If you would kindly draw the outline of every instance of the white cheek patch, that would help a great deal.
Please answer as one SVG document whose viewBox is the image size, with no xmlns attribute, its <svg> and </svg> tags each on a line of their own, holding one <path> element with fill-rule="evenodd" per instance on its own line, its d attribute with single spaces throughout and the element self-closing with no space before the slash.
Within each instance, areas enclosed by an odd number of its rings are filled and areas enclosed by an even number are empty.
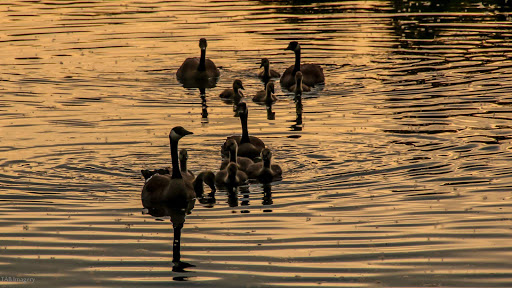
<svg viewBox="0 0 512 288">
<path fill-rule="evenodd" d="M 172 129 L 171 134 L 170 136 L 173 141 L 177 141 L 183 137 L 178 134 L 173 130 Z"/>
</svg>

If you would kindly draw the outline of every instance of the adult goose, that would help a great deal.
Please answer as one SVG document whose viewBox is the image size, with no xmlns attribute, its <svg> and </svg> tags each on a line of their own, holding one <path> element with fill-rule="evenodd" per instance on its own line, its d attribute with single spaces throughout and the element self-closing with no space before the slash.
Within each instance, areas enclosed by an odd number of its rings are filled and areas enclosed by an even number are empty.
<svg viewBox="0 0 512 288">
<path fill-rule="evenodd" d="M 207 42 L 205 38 L 201 38 L 199 41 L 199 46 L 201 50 L 201 56 L 199 57 L 187 58 L 182 64 L 176 73 L 177 79 L 181 82 L 185 84 L 191 84 L 187 86 L 194 87 L 203 87 L 210 88 L 213 81 L 213 86 L 215 86 L 216 80 L 220 75 L 220 71 L 219 70 L 214 63 L 214 62 L 206 58 L 206 54 Z M 212 82 L 212 78 L 215 78 Z"/>
<path fill-rule="evenodd" d="M 299 43 L 295 41 L 291 41 L 285 50 L 290 50 L 294 51 L 295 55 L 295 64 L 287 68 L 280 78 L 280 82 L 282 87 L 288 88 L 295 84 L 295 76 L 296 72 L 301 71 L 303 75 L 303 83 L 308 86 L 313 87 L 317 84 L 324 83 L 325 79 L 322 68 L 316 64 L 301 64 L 301 49 Z"/>
<path fill-rule="evenodd" d="M 171 151 L 172 167 L 172 175 L 165 175 L 155 174 L 146 181 L 141 192 L 141 199 L 144 208 L 148 209 L 150 214 L 157 217 L 170 216 L 174 231 L 173 252 L 173 271 L 181 271 L 185 268 L 192 265 L 181 261 L 180 249 L 181 233 L 185 220 L 185 216 L 193 209 L 197 195 L 194 191 L 192 182 L 187 181 L 183 178 L 179 167 L 178 150 L 178 141 L 183 137 L 193 133 L 180 126 L 176 126 L 171 130 L 169 135 Z"/>
<path fill-rule="evenodd" d="M 242 136 L 229 136 L 226 141 L 221 148 L 221 154 L 228 156 L 229 152 L 226 146 L 229 139 L 233 139 L 237 142 L 238 146 L 238 156 L 249 157 L 247 158 L 253 159 L 259 157 L 261 150 L 265 148 L 264 142 L 258 138 L 254 136 L 249 136 L 248 129 L 248 111 L 247 106 L 245 102 L 240 102 L 237 109 L 241 122 L 242 130 Z"/>
<path fill-rule="evenodd" d="M 262 161 L 254 164 L 250 166 L 247 170 L 247 174 L 250 179 L 255 179 L 262 183 L 270 183 L 270 182 L 282 179 L 282 170 L 280 166 L 276 164 L 271 164 L 272 153 L 268 148 L 264 148 L 261 153 Z"/>
</svg>

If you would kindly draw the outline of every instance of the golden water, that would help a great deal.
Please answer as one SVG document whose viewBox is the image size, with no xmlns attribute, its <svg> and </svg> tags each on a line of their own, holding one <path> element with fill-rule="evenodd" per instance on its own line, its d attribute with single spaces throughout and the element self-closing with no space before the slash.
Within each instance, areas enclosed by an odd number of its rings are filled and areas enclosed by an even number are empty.
<svg viewBox="0 0 512 288">
<path fill-rule="evenodd" d="M 151 287 L 155 286 L 234 287 L 477 286 L 512 287 L 511 235 L 512 157 L 510 146 L 512 135 L 512 56 L 510 6 L 489 1 L 210 1 L 54 1 L 11 1 L 0 5 L 0 277 L 34 277 L 31 287 Z M 237 78 L 243 80 L 249 108 L 249 132 L 263 139 L 274 153 L 274 161 L 283 167 L 284 180 L 272 184 L 271 194 L 255 183 L 240 191 L 236 202 L 220 190 L 213 208 L 197 204 L 183 230 L 182 259 L 197 266 L 184 273 L 171 272 L 171 224 L 141 213 L 140 193 L 143 183 L 139 169 L 166 167 L 170 162 L 167 134 L 173 126 L 182 125 L 195 134 L 182 139 L 179 146 L 189 150 L 191 170 L 218 169 L 221 145 L 226 136 L 240 133 L 240 121 L 233 116 L 233 108 L 217 96 Z M 280 72 L 293 63 L 293 53 L 284 50 L 291 39 L 301 42 L 303 61 L 319 63 L 325 68 L 326 84 L 305 96 L 303 125 L 297 125 L 294 97 L 276 86 L 278 101 L 273 107 L 276 120 L 268 120 L 266 108 L 251 102 L 249 98 L 264 87 L 256 77 L 261 57 L 269 57 L 272 67 Z M 218 86 L 206 91 L 208 122 L 201 118 L 202 104 L 198 89 L 185 89 L 176 81 L 175 72 L 185 58 L 199 56 L 198 38 L 208 38 L 207 56 L 222 68 Z M 0 285 L 20 287 L 18 282 L 2 281 Z"/>
</svg>

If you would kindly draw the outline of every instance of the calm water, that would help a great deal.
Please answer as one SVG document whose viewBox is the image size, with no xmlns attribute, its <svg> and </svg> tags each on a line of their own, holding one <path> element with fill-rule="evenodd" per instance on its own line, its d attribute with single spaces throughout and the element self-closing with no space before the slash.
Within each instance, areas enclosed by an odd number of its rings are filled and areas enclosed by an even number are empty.
<svg viewBox="0 0 512 288">
<path fill-rule="evenodd" d="M 208 287 L 310 287 L 462 286 L 512 287 L 512 108 L 512 26 L 506 1 L 169 1 L 54 1 L 10 1 L 0 7 L 0 277 L 34 278 L 33 284 L 2 281 L 0 285 L 21 287 Z M 240 121 L 233 116 L 233 107 L 217 97 L 237 77 L 244 82 L 249 110 L 249 132 L 262 138 L 274 153 L 274 161 L 284 168 L 284 181 L 273 183 L 270 193 L 255 183 L 242 190 L 234 201 L 220 190 L 213 208 L 198 204 L 184 225 L 182 244 L 183 260 L 197 265 L 186 273 L 171 272 L 172 224 L 142 214 L 140 169 L 162 167 L 170 164 L 168 134 L 171 127 L 181 125 L 195 134 L 180 141 L 180 147 L 189 149 L 190 170 L 217 169 L 221 159 L 219 149 L 226 136 L 240 133 Z M 279 100 L 273 107 L 276 120 L 267 120 L 267 110 L 249 100 L 263 86 L 256 77 L 261 57 L 269 57 L 272 67 L 280 72 L 293 63 L 293 53 L 283 50 L 291 39 L 301 41 L 303 60 L 323 65 L 327 84 L 305 95 L 303 123 L 298 125 L 293 96 L 276 87 Z M 207 90 L 204 104 L 197 89 L 185 89 L 176 81 L 175 72 L 185 58 L 199 55 L 198 38 L 208 38 L 207 56 L 223 69 L 217 87 Z M 209 112 L 207 121 L 200 116 L 205 103 Z"/>
</svg>

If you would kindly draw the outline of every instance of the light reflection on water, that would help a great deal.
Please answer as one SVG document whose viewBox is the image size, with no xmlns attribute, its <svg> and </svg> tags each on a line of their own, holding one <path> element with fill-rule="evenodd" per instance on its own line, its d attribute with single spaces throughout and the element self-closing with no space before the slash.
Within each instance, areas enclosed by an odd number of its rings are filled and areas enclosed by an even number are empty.
<svg viewBox="0 0 512 288">
<path fill-rule="evenodd" d="M 510 87 L 511 63 L 509 6 L 500 2 L 390 1 L 164 2 L 56 2 L 0 3 L 0 129 L 0 182 L 2 186 L 0 260 L 3 276 L 35 277 L 35 286 L 87 287 L 166 286 L 176 280 L 181 285 L 239 287 L 241 282 L 249 286 L 349 286 L 511 286 L 510 238 L 511 136 Z M 262 56 L 270 59 L 273 69 L 281 71 L 293 63 L 293 53 L 284 50 L 291 39 L 301 41 L 303 61 L 321 63 L 326 76 L 326 86 L 303 97 L 302 124 L 298 124 L 294 96 L 276 87 L 275 120 L 268 120 L 266 107 L 249 101 L 249 132 L 264 139 L 284 171 L 284 180 L 272 184 L 270 196 L 261 185 L 251 185 L 234 200 L 219 190 L 215 205 L 197 204 L 183 231 L 182 257 L 197 266 L 188 273 L 171 273 L 172 225 L 141 214 L 140 191 L 143 183 L 138 170 L 169 165 L 168 131 L 180 124 L 195 134 L 180 141 L 180 146 L 189 150 L 191 170 L 217 169 L 220 162 L 219 148 L 226 136 L 240 133 L 240 123 L 231 106 L 217 96 L 237 78 L 243 80 L 248 100 L 264 86 L 256 76 Z M 203 100 L 198 89 L 183 89 L 174 75 L 184 58 L 198 56 L 197 40 L 202 37 L 209 39 L 207 54 L 222 70 L 216 88 L 207 89 Z"/>
</svg>

